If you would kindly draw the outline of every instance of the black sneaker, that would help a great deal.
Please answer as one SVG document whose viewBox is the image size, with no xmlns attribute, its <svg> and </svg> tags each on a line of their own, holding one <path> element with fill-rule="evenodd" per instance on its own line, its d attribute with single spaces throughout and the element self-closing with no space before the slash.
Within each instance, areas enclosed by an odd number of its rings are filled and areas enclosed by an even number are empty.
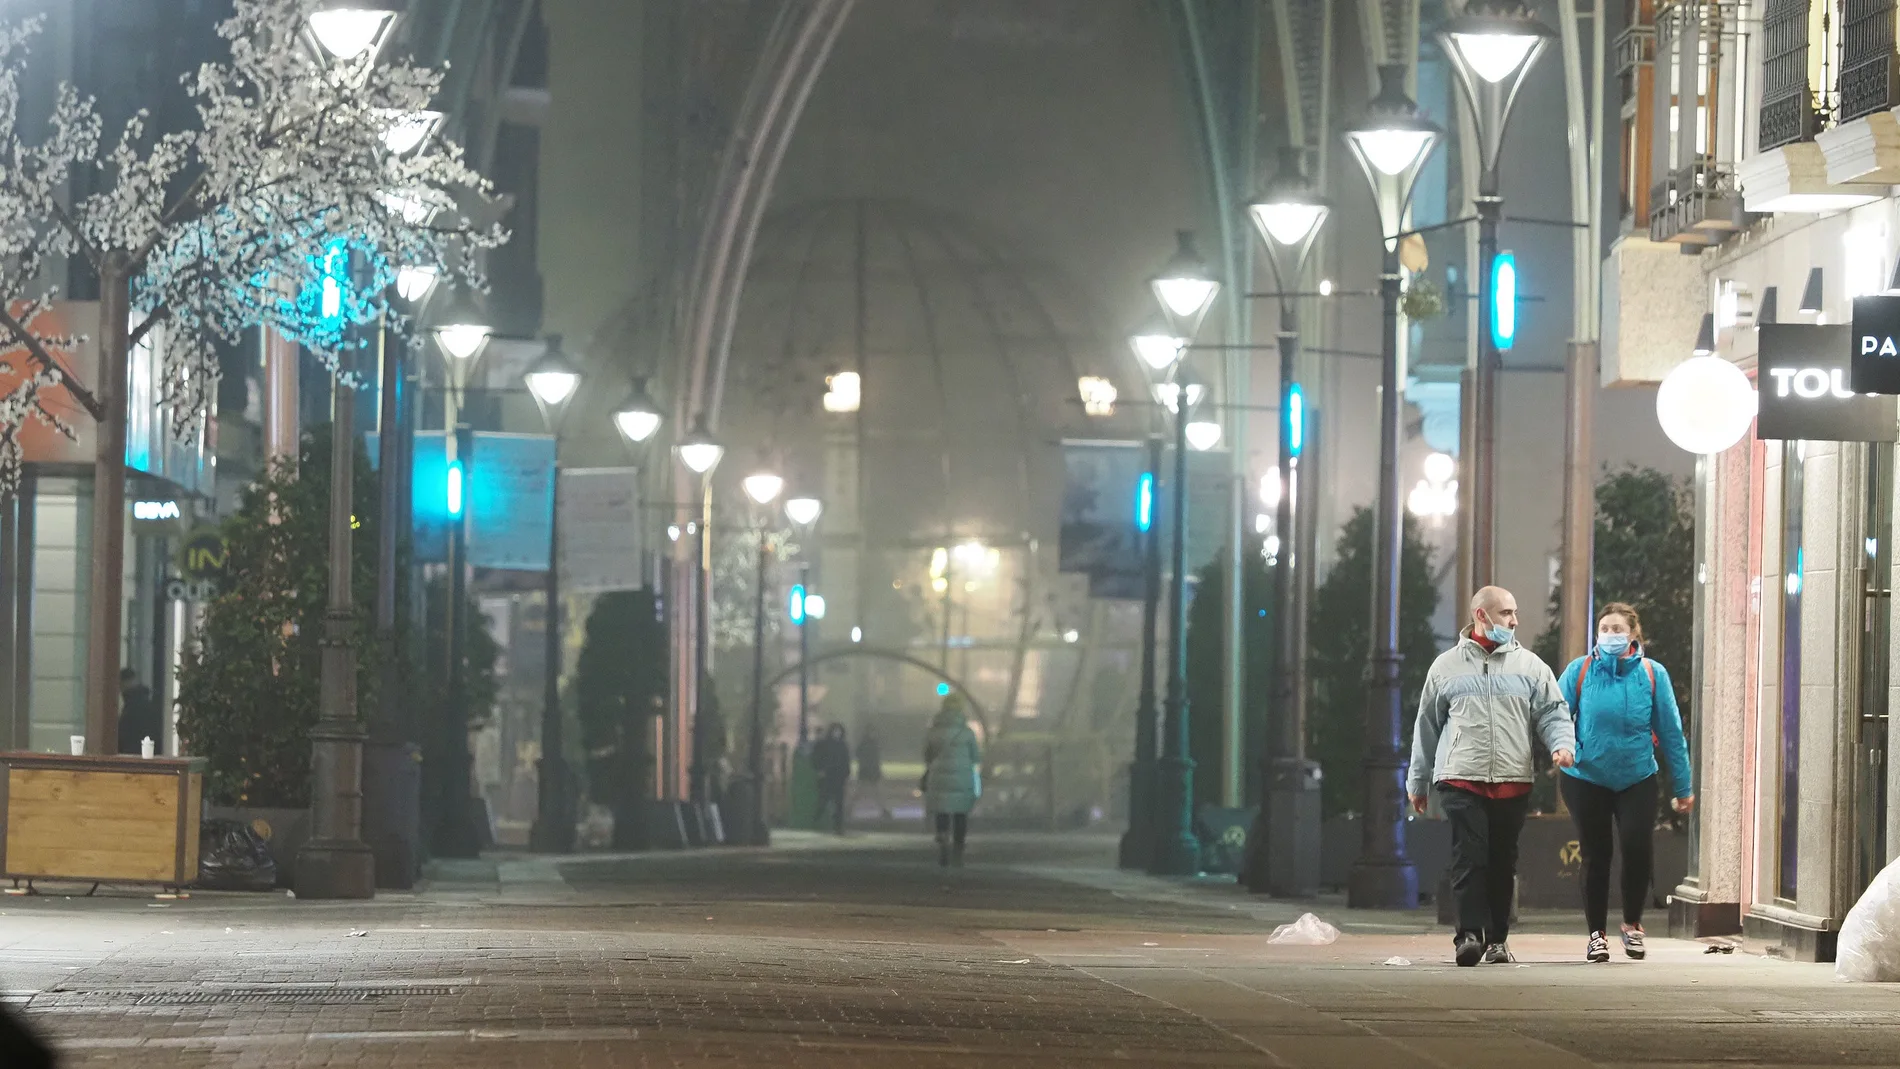
<svg viewBox="0 0 1900 1069">
<path fill-rule="evenodd" d="M 1515 959 L 1509 950 L 1507 944 L 1500 942 L 1487 945 L 1481 960 L 1483 964 L 1499 964 L 1514 963 Z"/>
<path fill-rule="evenodd" d="M 1455 960 L 1458 967 L 1475 967 L 1485 952 L 1485 946 L 1481 938 L 1475 934 L 1468 933 L 1459 937 L 1455 944 Z"/>
<path fill-rule="evenodd" d="M 1621 937 L 1626 954 L 1630 959 L 1641 960 L 1646 957 L 1645 935 L 1641 928 L 1635 928 L 1626 925 L 1622 928 Z"/>
<path fill-rule="evenodd" d="M 1608 962 L 1610 957 L 1608 944 L 1603 931 L 1595 931 L 1590 934 L 1586 956 L 1587 961 L 1594 963 L 1603 963 Z"/>
</svg>

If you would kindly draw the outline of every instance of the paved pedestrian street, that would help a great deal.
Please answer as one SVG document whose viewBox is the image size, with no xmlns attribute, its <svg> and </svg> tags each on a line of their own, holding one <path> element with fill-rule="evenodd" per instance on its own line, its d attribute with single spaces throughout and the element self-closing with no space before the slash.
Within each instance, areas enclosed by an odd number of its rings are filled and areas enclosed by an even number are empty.
<svg viewBox="0 0 1900 1069">
<path fill-rule="evenodd" d="M 1571 917 L 1537 917 L 1515 941 L 1519 964 L 1454 969 L 1448 939 L 1423 916 L 1347 913 L 1338 902 L 1295 904 L 1256 900 L 1225 881 L 1164 881 L 1112 870 L 1114 840 L 1100 836 L 994 836 L 973 841 L 968 868 L 940 871 L 925 837 L 869 834 L 841 840 L 785 833 L 773 849 L 552 860 L 508 855 L 438 866 L 426 888 L 365 903 L 303 903 L 281 895 L 198 894 L 185 901 L 47 896 L 0 899 L 0 990 L 78 1066 L 200 1067 L 817 1066 L 1085 1066 L 1494 1067 L 1900 1066 L 1900 989 L 1834 983 L 1831 969 L 1655 938 L 1649 962 L 1586 966 Z M 1346 931 L 1329 947 L 1269 946 L 1267 934 L 1309 907 Z"/>
</svg>

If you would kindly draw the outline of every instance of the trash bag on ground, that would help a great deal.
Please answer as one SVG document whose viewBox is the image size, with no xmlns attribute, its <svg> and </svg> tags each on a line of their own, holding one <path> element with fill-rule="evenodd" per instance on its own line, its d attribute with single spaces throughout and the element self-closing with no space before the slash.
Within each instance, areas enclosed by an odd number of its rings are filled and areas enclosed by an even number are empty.
<svg viewBox="0 0 1900 1069">
<path fill-rule="evenodd" d="M 1339 938 L 1339 930 L 1309 912 L 1304 914 L 1295 922 L 1277 927 L 1268 940 L 1269 944 L 1318 946 L 1331 944 Z"/>
<path fill-rule="evenodd" d="M 205 890 L 270 891 L 276 887 L 277 871 L 266 841 L 250 824 L 229 819 L 215 819 L 201 822 L 197 886 Z"/>
<path fill-rule="evenodd" d="M 1879 874 L 1846 916 L 1837 940 L 1836 977 L 1843 980 L 1862 982 L 1900 982 L 1900 860 L 1895 860 Z"/>
</svg>

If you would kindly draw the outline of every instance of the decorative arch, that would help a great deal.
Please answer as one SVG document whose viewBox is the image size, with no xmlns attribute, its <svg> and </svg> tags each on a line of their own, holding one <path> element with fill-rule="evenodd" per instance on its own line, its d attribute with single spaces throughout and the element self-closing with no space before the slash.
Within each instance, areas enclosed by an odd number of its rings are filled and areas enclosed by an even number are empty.
<svg viewBox="0 0 1900 1069">
<path fill-rule="evenodd" d="M 966 705 L 982 726 L 982 735 L 984 739 L 994 738 L 991 718 L 987 710 L 962 681 L 944 671 L 941 667 L 899 650 L 855 644 L 813 654 L 801 662 L 792 663 L 767 680 L 765 685 L 768 690 L 796 675 L 802 665 L 809 667 L 832 661 L 854 658 L 866 658 L 901 663 L 921 670 L 951 687 L 952 691 L 963 698 Z"/>
</svg>

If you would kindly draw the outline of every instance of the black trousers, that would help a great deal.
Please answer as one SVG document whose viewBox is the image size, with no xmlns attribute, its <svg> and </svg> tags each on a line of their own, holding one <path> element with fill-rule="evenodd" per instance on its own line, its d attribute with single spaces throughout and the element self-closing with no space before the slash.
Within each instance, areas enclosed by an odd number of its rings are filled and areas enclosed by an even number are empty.
<svg viewBox="0 0 1900 1069">
<path fill-rule="evenodd" d="M 1622 856 L 1623 923 L 1639 927 L 1653 877 L 1653 837 L 1660 785 L 1655 774 L 1619 792 L 1569 775 L 1561 775 L 1561 789 L 1577 830 L 1582 857 L 1584 908 L 1589 932 L 1607 931 L 1608 901 L 1612 857 L 1619 840 Z"/>
<path fill-rule="evenodd" d="M 1442 808 L 1451 824 L 1452 840 L 1450 875 L 1457 920 L 1456 938 L 1475 933 L 1487 944 L 1507 941 L 1513 903 L 1519 839 L 1529 808 L 1529 795 L 1506 799 L 1490 799 L 1472 792 L 1440 784 L 1437 789 Z"/>
<path fill-rule="evenodd" d="M 959 846 L 965 842 L 968 828 L 968 813 L 946 813 L 940 812 L 935 814 L 936 835 L 941 838 L 947 834 L 952 836 L 952 841 Z"/>
</svg>

